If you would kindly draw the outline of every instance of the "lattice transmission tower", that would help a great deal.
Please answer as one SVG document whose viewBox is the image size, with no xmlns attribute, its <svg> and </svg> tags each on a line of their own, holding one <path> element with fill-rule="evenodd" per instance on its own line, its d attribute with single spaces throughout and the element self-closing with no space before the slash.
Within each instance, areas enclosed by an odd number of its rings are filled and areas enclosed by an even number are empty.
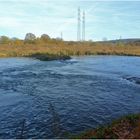
<svg viewBox="0 0 140 140">
<path fill-rule="evenodd" d="M 82 21 L 81 18 L 81 11 L 79 7 L 78 9 L 78 18 L 77 31 L 77 41 L 85 41 L 85 11 L 83 11 Z M 81 23 L 81 22 L 82 22 L 83 23 Z M 81 25 L 82 24 L 82 27 Z"/>
<path fill-rule="evenodd" d="M 85 11 L 83 11 L 83 15 L 82 28 L 82 41 L 85 41 Z"/>
<path fill-rule="evenodd" d="M 79 7 L 78 10 L 78 19 L 77 32 L 77 41 L 81 41 L 81 11 Z"/>
</svg>

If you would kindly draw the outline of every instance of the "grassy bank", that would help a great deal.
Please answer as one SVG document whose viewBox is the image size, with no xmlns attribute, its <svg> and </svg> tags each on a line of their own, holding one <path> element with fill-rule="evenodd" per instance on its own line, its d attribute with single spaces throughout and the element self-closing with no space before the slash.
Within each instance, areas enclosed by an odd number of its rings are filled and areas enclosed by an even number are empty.
<svg viewBox="0 0 140 140">
<path fill-rule="evenodd" d="M 56 56 L 61 58 L 63 55 L 65 59 L 66 56 L 70 56 L 89 55 L 119 55 L 136 56 L 140 56 L 140 43 L 116 43 L 107 43 L 87 42 L 70 42 L 55 40 L 50 40 L 52 39 L 45 41 L 40 40 L 36 40 L 32 42 L 26 42 L 22 40 L 14 41 L 13 41 L 6 43 L 0 44 L 0 57 L 18 57 L 31 56 L 35 56 L 35 54 L 48 54 L 48 55 L 56 57 Z"/>
<path fill-rule="evenodd" d="M 66 55 L 62 55 L 52 54 L 45 53 L 47 54 L 43 53 L 37 53 L 33 54 L 25 57 L 29 57 L 41 60 L 42 61 L 46 61 L 59 60 L 66 60 L 71 59 L 71 57 Z"/>
<path fill-rule="evenodd" d="M 126 116 L 114 121 L 110 124 L 109 125 L 100 127 L 94 130 L 89 130 L 79 134 L 79 135 L 72 136 L 72 138 L 77 139 L 89 139 L 96 138 L 101 139 L 105 138 L 106 139 L 110 139 L 114 138 L 115 139 L 137 139 L 135 138 L 139 139 L 140 137 L 140 114 L 138 114 L 132 115 L 134 114 Z"/>
</svg>

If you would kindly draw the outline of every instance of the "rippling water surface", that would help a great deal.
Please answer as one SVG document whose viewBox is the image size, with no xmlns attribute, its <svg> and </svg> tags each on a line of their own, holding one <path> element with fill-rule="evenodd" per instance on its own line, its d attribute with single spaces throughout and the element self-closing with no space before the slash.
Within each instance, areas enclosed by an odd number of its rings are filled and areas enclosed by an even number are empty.
<svg viewBox="0 0 140 140">
<path fill-rule="evenodd" d="M 58 137 L 65 132 L 78 133 L 86 129 L 93 128 L 106 123 L 125 114 L 140 112 L 140 57 L 106 56 L 94 56 L 90 57 L 74 57 L 73 59 L 65 61 L 56 61 L 42 62 L 38 60 L 23 58 L 12 58 L 0 59 L 0 138 L 21 138 L 21 136 L 24 138 L 51 138 Z"/>
</svg>

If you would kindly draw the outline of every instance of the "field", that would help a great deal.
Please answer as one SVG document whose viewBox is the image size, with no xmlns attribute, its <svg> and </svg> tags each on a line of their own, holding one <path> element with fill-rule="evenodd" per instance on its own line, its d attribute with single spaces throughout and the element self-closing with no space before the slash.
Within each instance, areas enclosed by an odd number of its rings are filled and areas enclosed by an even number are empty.
<svg viewBox="0 0 140 140">
<path fill-rule="evenodd" d="M 121 55 L 140 56 L 140 45 L 139 41 L 138 43 L 132 42 L 134 43 L 125 43 L 117 42 L 119 43 L 103 42 L 89 42 L 91 41 L 83 42 L 74 42 L 57 40 L 53 39 L 49 39 L 45 40 L 37 39 L 36 40 L 27 42 L 23 40 L 19 40 L 11 41 L 4 43 L 0 43 L 0 57 L 20 57 L 31 56 L 38 53 L 43 54 L 56 55 L 60 56 L 67 55 L 65 56 L 92 55 Z"/>
</svg>

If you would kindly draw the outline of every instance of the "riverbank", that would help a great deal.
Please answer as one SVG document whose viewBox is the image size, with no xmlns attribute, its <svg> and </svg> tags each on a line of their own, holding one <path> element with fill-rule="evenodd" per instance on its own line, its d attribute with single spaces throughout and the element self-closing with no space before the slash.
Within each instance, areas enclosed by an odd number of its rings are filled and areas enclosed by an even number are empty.
<svg viewBox="0 0 140 140">
<path fill-rule="evenodd" d="M 74 56 L 93 55 L 112 55 L 131 56 L 140 56 L 140 44 L 136 44 L 134 43 L 130 44 L 116 43 L 106 43 L 88 42 L 71 42 L 59 41 L 49 40 L 46 42 L 41 42 L 27 43 L 23 41 L 17 42 L 13 42 L 6 44 L 0 44 L 0 57 L 19 57 L 36 56 L 34 55 L 39 54 L 43 55 L 45 54 L 49 55 L 54 56 L 54 60 L 56 57 L 57 56 L 61 58 L 61 56 L 70 56 Z"/>
<path fill-rule="evenodd" d="M 98 129 L 89 130 L 79 134 L 80 135 L 72 136 L 72 138 L 81 139 L 90 139 L 94 138 L 101 139 L 139 139 L 140 137 L 140 114 L 131 114 L 133 115 L 128 115 L 112 122 L 111 124 L 97 128 Z"/>
</svg>

